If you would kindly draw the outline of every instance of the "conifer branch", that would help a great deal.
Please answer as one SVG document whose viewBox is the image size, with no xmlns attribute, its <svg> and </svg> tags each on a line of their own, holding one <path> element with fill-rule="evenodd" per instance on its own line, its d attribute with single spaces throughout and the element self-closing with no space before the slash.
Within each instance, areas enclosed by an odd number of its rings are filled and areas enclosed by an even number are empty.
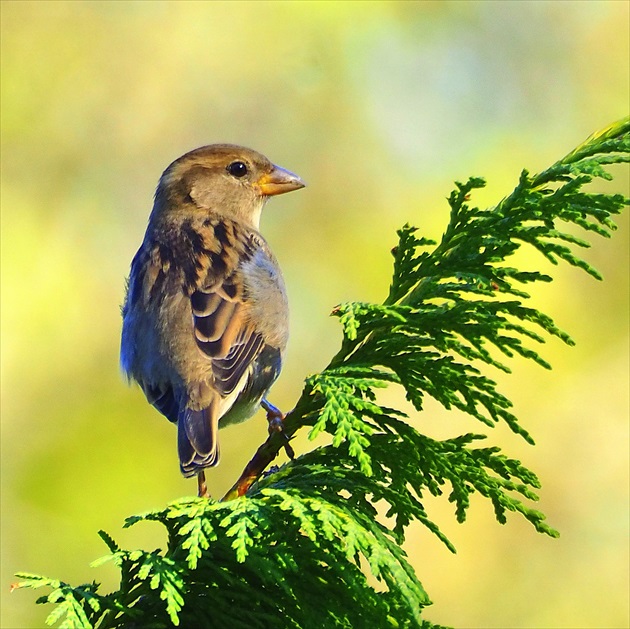
<svg viewBox="0 0 630 629">
<path fill-rule="evenodd" d="M 223 501 L 188 499 L 127 519 L 125 527 L 146 520 L 160 523 L 169 535 L 165 550 L 122 550 L 107 533 L 100 532 L 111 553 L 101 561 L 112 561 L 121 571 L 120 589 L 104 596 L 96 583 L 74 587 L 57 580 L 24 573 L 16 587 L 47 588 L 53 591 L 37 601 L 56 604 L 45 622 L 69 628 L 183 627 L 435 627 L 422 614 L 430 600 L 401 549 L 409 523 L 421 522 L 452 551 L 454 547 L 423 507 L 424 496 L 447 494 L 459 522 L 464 522 L 473 492 L 490 499 L 498 522 L 505 524 L 508 512 L 520 513 L 538 531 L 554 537 L 559 535 L 529 503 L 537 501 L 540 484 L 534 473 L 493 446 L 481 447 L 485 434 L 469 433 L 447 440 L 433 440 L 411 426 L 402 410 L 382 407 L 376 394 L 386 386 L 402 387 L 415 409 L 420 412 L 428 395 L 448 409 L 457 408 L 488 428 L 502 422 L 530 443 L 534 441 L 512 410 L 511 401 L 500 392 L 489 367 L 510 373 L 509 360 L 518 355 L 550 368 L 537 349 L 550 336 L 572 346 L 573 340 L 548 316 L 528 304 L 527 284 L 552 281 L 552 277 L 535 269 L 516 268 L 509 260 L 522 247 L 532 247 L 553 264 L 564 261 L 601 280 L 599 273 L 575 251 L 590 244 L 575 235 L 575 227 L 608 238 L 616 227 L 613 219 L 629 202 L 623 195 L 585 192 L 584 187 L 595 178 L 611 179 L 607 165 L 630 161 L 630 119 L 625 119 L 592 136 L 565 157 L 535 176 L 524 170 L 514 191 L 493 207 L 481 210 L 470 203 L 473 192 L 486 184 L 480 177 L 458 184 L 449 197 L 450 219 L 438 242 L 419 236 L 416 228 L 406 225 L 398 231 L 390 290 L 383 304 L 357 302 L 341 304 L 332 312 L 341 322 L 343 337 L 340 350 L 321 373 L 308 377 L 300 399 L 284 421 L 284 434 L 272 432 Z M 263 475 L 287 440 L 307 426 L 310 438 L 328 432 L 331 444 L 318 447 Z M 367 572 L 381 582 L 379 591 L 368 581 Z"/>
</svg>

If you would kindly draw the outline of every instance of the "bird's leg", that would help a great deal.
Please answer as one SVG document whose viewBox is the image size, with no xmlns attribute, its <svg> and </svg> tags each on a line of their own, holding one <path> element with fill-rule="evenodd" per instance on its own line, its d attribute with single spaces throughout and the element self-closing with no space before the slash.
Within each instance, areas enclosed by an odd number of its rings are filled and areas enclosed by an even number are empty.
<svg viewBox="0 0 630 629">
<path fill-rule="evenodd" d="M 209 494 L 207 488 L 204 470 L 200 470 L 197 474 L 198 486 L 198 496 L 204 498 L 208 498 Z"/>
<path fill-rule="evenodd" d="M 267 415 L 267 419 L 269 426 L 270 433 L 274 430 L 280 432 L 282 431 L 282 423 L 285 418 L 285 414 L 281 412 L 278 408 L 273 405 L 264 398 L 261 401 L 261 407 L 266 411 Z"/>
<path fill-rule="evenodd" d="M 281 432 L 284 436 L 284 431 L 283 422 L 286 416 L 286 415 L 264 398 L 261 401 L 262 408 L 266 411 L 270 434 L 274 431 Z M 288 456 L 292 461 L 295 457 L 294 449 L 290 446 L 288 438 L 285 435 L 286 442 L 284 448 Z"/>
</svg>

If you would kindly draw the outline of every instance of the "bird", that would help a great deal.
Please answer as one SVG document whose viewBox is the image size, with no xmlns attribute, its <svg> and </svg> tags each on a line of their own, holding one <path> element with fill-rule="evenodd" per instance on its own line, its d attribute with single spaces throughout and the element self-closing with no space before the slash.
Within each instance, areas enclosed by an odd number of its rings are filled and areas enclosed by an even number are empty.
<svg viewBox="0 0 630 629">
<path fill-rule="evenodd" d="M 247 420 L 263 405 L 269 418 L 283 418 L 283 414 L 265 399 L 280 372 L 288 340 L 288 302 L 283 277 L 277 260 L 260 231 L 261 211 L 270 197 L 303 188 L 306 184 L 299 176 L 272 163 L 267 157 L 251 149 L 231 144 L 213 144 L 194 149 L 170 163 L 159 180 L 144 239 L 132 261 L 123 303 L 120 364 L 129 382 L 137 382 L 150 404 L 177 426 L 177 446 L 180 469 L 185 478 L 197 475 L 199 496 L 208 496 L 204 470 L 219 463 L 218 428 Z"/>
</svg>

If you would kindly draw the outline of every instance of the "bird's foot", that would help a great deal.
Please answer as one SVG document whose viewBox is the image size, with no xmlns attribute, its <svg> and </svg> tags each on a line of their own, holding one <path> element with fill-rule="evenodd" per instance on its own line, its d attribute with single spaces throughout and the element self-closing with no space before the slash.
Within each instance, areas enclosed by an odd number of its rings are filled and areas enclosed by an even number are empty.
<svg viewBox="0 0 630 629">
<path fill-rule="evenodd" d="M 284 432 L 284 422 L 286 415 L 283 413 L 276 407 L 263 398 L 261 402 L 262 408 L 266 411 L 269 428 L 269 433 L 278 432 L 282 434 L 285 438 L 286 443 L 283 445 L 288 457 L 292 460 L 296 457 L 293 449 L 289 443 L 289 441 Z"/>
<path fill-rule="evenodd" d="M 266 412 L 270 435 L 273 431 L 282 432 L 283 428 L 283 422 L 286 416 L 285 414 L 276 407 L 263 398 L 261 402 L 262 407 Z"/>
<path fill-rule="evenodd" d="M 205 474 L 203 470 L 202 470 L 197 473 L 198 487 L 198 496 L 202 498 L 209 498 L 209 495 L 206 483 Z"/>
</svg>

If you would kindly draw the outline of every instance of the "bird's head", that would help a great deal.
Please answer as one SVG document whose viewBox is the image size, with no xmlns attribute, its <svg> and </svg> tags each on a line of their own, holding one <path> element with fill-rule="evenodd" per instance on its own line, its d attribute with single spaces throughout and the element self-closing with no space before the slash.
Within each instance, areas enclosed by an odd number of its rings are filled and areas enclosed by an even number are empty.
<svg viewBox="0 0 630 629">
<path fill-rule="evenodd" d="M 230 218 L 242 221 L 258 229 L 262 209 L 268 197 L 303 188 L 305 184 L 300 177 L 274 164 L 261 154 L 248 148 L 227 144 L 215 144 L 193 150 L 172 162 L 164 172 L 157 187 L 152 218 L 167 212 L 213 211 Z"/>
</svg>

